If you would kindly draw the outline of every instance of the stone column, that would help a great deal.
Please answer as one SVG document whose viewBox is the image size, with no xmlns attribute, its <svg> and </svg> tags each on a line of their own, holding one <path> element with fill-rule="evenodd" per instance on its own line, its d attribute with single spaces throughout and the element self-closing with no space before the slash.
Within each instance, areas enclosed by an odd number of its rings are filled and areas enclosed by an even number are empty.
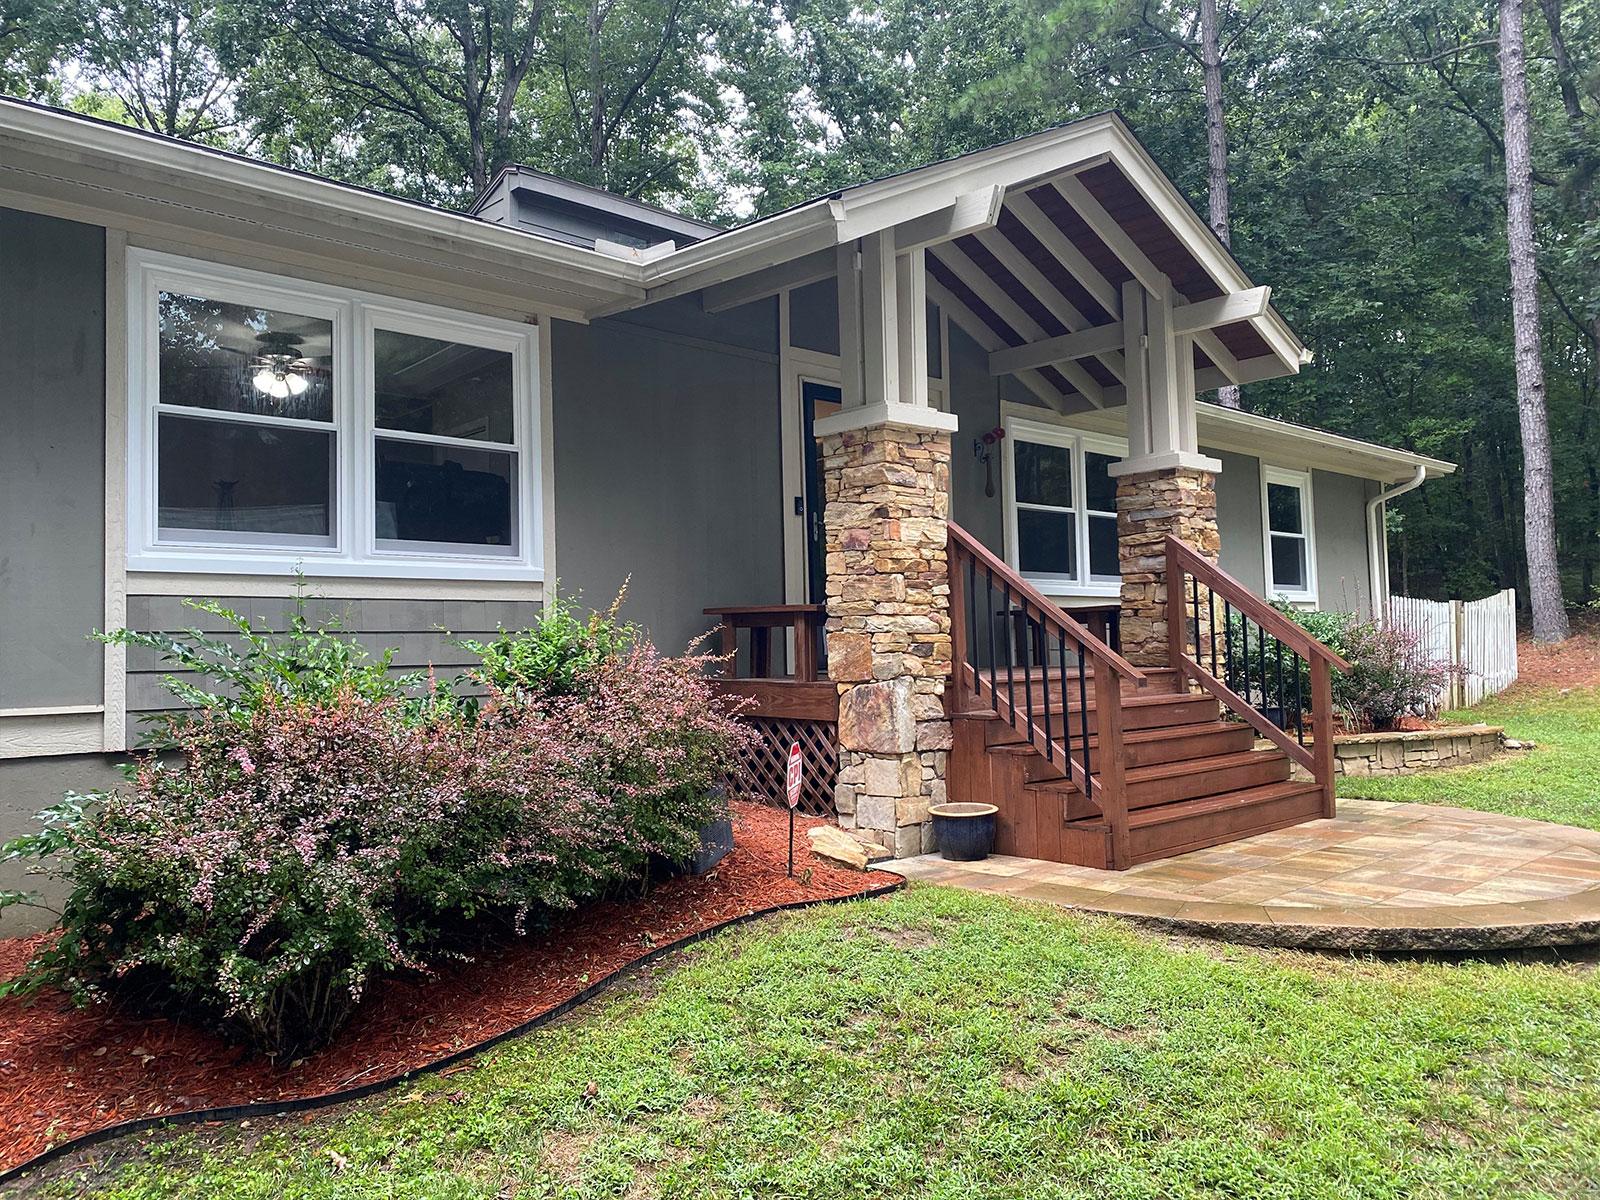
<svg viewBox="0 0 1600 1200">
<path fill-rule="evenodd" d="M 944 801 L 952 729 L 945 717 L 942 695 L 951 670 L 947 528 L 951 439 L 948 431 L 889 421 L 819 437 L 825 499 L 828 674 L 840 691 L 839 740 L 840 760 L 835 792 L 840 825 L 902 857 L 933 849 L 928 807 Z"/>
<path fill-rule="evenodd" d="M 1118 533 L 1121 574 L 1121 647 L 1124 657 L 1138 666 L 1168 666 L 1167 587 L 1165 576 L 1165 538 L 1171 533 L 1207 559 L 1216 562 L 1220 545 L 1217 521 L 1214 472 L 1199 468 L 1181 466 L 1124 475 L 1118 479 Z M 1209 654 L 1209 610 L 1206 594 L 1202 588 L 1202 639 Z M 1219 650 L 1223 631 L 1218 628 Z"/>
</svg>

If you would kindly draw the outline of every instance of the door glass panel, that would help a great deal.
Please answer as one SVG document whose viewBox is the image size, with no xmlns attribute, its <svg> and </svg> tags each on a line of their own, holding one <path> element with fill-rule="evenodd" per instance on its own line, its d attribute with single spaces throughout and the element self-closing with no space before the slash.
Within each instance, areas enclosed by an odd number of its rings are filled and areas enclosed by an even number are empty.
<svg viewBox="0 0 1600 1200">
<path fill-rule="evenodd" d="M 513 453 L 377 438 L 376 443 L 376 536 L 382 541 L 470 545 L 508 554 L 515 551 L 514 506 L 517 456 Z"/>
<path fill-rule="evenodd" d="M 373 351 L 377 425 L 383 428 L 416 433 L 504 443 L 515 441 L 512 353 L 381 329 L 375 332 Z"/>
<path fill-rule="evenodd" d="M 158 400 L 164 404 L 237 413 L 278 416 L 327 422 L 332 420 L 332 324 L 330 320 L 163 291 L 159 295 L 158 360 Z"/>
<path fill-rule="evenodd" d="M 1067 447 L 1022 441 L 1017 441 L 1014 448 L 1014 461 L 1016 500 L 1020 503 L 1042 504 L 1066 508 L 1073 507 L 1071 450 Z"/>
<path fill-rule="evenodd" d="M 1276 535 L 1271 536 L 1273 586 L 1278 590 L 1303 591 L 1307 586 L 1306 542 L 1302 537 Z"/>
<path fill-rule="evenodd" d="M 216 531 L 331 539 L 335 440 L 332 431 L 187 417 L 164 413 L 159 417 L 158 521 L 161 531 Z"/>
<path fill-rule="evenodd" d="M 1018 566 L 1024 574 L 1076 575 L 1075 535 L 1075 517 L 1069 513 L 1023 509 L 1017 510 L 1018 547 Z"/>
</svg>

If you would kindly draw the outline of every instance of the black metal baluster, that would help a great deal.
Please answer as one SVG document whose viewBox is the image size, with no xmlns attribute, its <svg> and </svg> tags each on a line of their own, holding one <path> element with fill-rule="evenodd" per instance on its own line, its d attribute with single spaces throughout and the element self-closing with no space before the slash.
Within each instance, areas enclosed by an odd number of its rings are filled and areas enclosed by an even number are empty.
<svg viewBox="0 0 1600 1200">
<path fill-rule="evenodd" d="M 978 667 L 977 606 L 975 592 L 976 559 L 967 556 L 967 586 L 966 597 L 969 621 L 969 634 L 967 652 L 970 665 L 974 673 L 974 692 L 977 692 Z"/>
<path fill-rule="evenodd" d="M 1214 677 L 1220 678 L 1218 671 L 1215 591 L 1208 588 L 1207 592 L 1209 615 L 1209 630 L 1211 673 Z"/>
<path fill-rule="evenodd" d="M 1081 645 L 1076 647 L 1080 709 L 1080 727 L 1084 780 L 1084 792 L 1086 797 L 1091 795 L 1090 777 L 1092 773 L 1089 740 L 1089 713 L 1087 697 L 1086 657 Z"/>
<path fill-rule="evenodd" d="M 1048 636 L 1044 622 L 1041 618 L 1037 623 L 1039 642 L 1042 654 L 1041 677 L 1043 714 L 1043 728 L 1046 744 L 1046 757 L 1048 762 L 1053 762 L 1053 750 L 1049 684 L 1048 679 L 1049 669 Z"/>
<path fill-rule="evenodd" d="M 1258 626 L 1259 639 L 1258 644 L 1260 692 L 1261 694 L 1260 707 L 1265 709 L 1267 696 L 1267 668 L 1266 645 L 1267 632 L 1264 627 Z"/>
<path fill-rule="evenodd" d="M 1194 658 L 1197 663 L 1200 659 L 1202 650 L 1202 643 L 1200 617 L 1199 582 L 1198 576 L 1191 576 L 1191 606 L 1193 614 L 1193 635 Z"/>
<path fill-rule="evenodd" d="M 1298 656 L 1297 657 L 1294 674 L 1295 690 L 1295 716 L 1298 744 L 1303 747 L 1305 742 L 1304 731 L 1304 706 L 1302 692 L 1302 673 Z"/>
<path fill-rule="evenodd" d="M 1225 643 L 1228 647 L 1228 661 L 1224 683 L 1233 691 L 1236 675 L 1236 667 L 1235 656 L 1229 643 L 1232 633 L 1232 612 L 1231 603 L 1225 597 L 1224 604 L 1225 636 Z"/>
<path fill-rule="evenodd" d="M 1286 725 L 1286 716 L 1284 712 L 1285 702 L 1283 672 L 1283 643 L 1275 637 L 1274 644 L 1276 682 L 1275 692 L 1276 706 L 1279 713 L 1278 725 L 1281 729 Z"/>
<path fill-rule="evenodd" d="M 990 705 L 998 711 L 996 672 L 996 659 L 993 587 L 993 575 L 992 568 L 985 566 L 986 594 L 985 606 L 988 637 L 989 661 Z"/>
<path fill-rule="evenodd" d="M 1031 742 L 1034 720 L 1034 710 L 1031 673 L 1032 656 L 1031 649 L 1031 616 L 1024 605 L 1020 612 L 1021 619 L 1021 629 L 1025 644 L 1021 648 L 1022 653 L 1024 677 L 1024 708 L 1029 727 L 1029 737 Z"/>
<path fill-rule="evenodd" d="M 1007 699 L 1011 717 L 1014 723 L 1016 709 L 1014 695 L 1014 686 L 1015 632 L 1009 583 L 1002 579 L 1002 607 L 1005 623 L 1001 638 L 1005 650 L 1007 685 Z"/>
</svg>

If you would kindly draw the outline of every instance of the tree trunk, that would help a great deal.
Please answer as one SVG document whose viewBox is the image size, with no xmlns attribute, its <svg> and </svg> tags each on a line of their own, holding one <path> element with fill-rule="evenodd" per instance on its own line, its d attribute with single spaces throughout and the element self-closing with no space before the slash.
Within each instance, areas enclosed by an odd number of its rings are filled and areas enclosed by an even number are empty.
<svg viewBox="0 0 1600 1200">
<path fill-rule="evenodd" d="M 1540 642 L 1558 642 L 1569 636 L 1558 568 L 1553 499 L 1553 470 L 1539 332 L 1536 252 L 1532 204 L 1531 134 L 1524 51 L 1521 0 L 1500 0 L 1500 45 L 1506 173 L 1507 228 L 1518 408 L 1524 463 L 1524 522 L 1534 638 Z"/>
<path fill-rule="evenodd" d="M 1210 227 L 1225 246 L 1230 245 L 1230 208 L 1220 46 L 1216 0 L 1199 0 L 1200 47 L 1208 145 L 1208 215 Z M 1217 399 L 1222 406 L 1237 409 L 1241 407 L 1240 388 L 1229 385 L 1218 389 Z"/>
</svg>

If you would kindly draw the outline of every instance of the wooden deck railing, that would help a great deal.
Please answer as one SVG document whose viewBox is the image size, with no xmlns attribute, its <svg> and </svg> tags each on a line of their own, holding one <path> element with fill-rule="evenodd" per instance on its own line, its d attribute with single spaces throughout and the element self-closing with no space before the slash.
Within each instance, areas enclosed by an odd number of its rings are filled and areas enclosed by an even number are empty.
<svg viewBox="0 0 1600 1200">
<path fill-rule="evenodd" d="M 819 662 L 818 637 L 824 615 L 823 605 L 730 606 L 706 608 L 703 614 L 720 619 L 720 654 L 724 657 L 723 676 L 715 685 L 720 694 L 740 696 L 752 702 L 746 714 L 753 717 L 831 722 L 837 720 L 838 698 L 835 686 L 827 680 Z M 782 669 L 785 664 L 785 634 L 793 629 L 794 667 L 792 674 Z M 742 656 L 740 652 L 740 630 L 748 630 L 748 652 Z M 739 668 L 741 657 L 749 666 L 742 676 Z"/>
<path fill-rule="evenodd" d="M 1124 685 L 1144 683 L 1145 674 L 1043 595 L 959 525 L 949 522 L 950 607 L 957 712 L 991 711 L 1019 733 L 1099 807 L 1111 831 L 1112 861 L 1125 865 L 1128 858 L 1128 825 L 1124 778 L 1122 703 Z"/>
<path fill-rule="evenodd" d="M 1167 621 L 1170 661 L 1180 670 L 1310 773 L 1322 790 L 1324 816 L 1334 816 L 1333 711 L 1330 670 L 1349 670 L 1349 663 L 1220 568 L 1171 535 L 1166 539 Z M 1311 746 L 1306 745 L 1305 715 L 1308 704 L 1312 722 Z"/>
</svg>

